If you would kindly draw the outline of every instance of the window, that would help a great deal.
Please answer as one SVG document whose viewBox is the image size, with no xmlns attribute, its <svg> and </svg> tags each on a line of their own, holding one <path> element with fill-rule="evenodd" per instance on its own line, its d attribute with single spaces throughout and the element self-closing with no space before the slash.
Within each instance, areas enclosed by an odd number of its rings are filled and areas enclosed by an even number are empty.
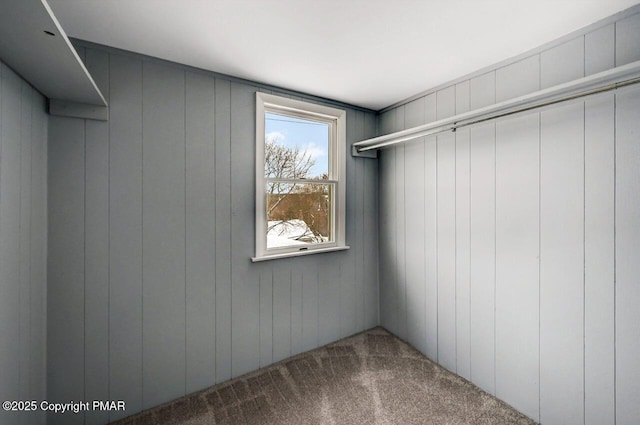
<svg viewBox="0 0 640 425">
<path fill-rule="evenodd" d="M 259 261 L 292 256 L 346 249 L 345 242 L 345 187 L 346 113 L 342 110 L 262 93 L 256 93 L 256 256 L 251 260 Z"/>
</svg>

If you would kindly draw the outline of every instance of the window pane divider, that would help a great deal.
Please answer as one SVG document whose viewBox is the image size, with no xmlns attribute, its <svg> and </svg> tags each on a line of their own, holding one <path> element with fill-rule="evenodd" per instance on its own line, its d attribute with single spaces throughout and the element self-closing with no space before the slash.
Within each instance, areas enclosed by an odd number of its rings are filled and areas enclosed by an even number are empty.
<svg viewBox="0 0 640 425">
<path fill-rule="evenodd" d="M 321 180 L 311 179 L 297 179 L 275 178 L 265 178 L 267 183 L 289 183 L 312 184 L 336 184 L 339 182 L 336 180 L 331 180 L 325 179 Z"/>
</svg>

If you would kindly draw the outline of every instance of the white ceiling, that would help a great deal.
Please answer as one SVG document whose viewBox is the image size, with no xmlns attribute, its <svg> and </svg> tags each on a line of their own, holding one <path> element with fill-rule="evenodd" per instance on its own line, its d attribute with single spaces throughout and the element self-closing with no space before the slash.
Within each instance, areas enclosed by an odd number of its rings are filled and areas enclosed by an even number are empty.
<svg viewBox="0 0 640 425">
<path fill-rule="evenodd" d="M 190 65 L 201 68 L 337 100 L 377 110 L 418 93 L 543 44 L 635 4 L 637 0 L 270 0 L 48 0 L 51 8 L 69 36 Z"/>
</svg>

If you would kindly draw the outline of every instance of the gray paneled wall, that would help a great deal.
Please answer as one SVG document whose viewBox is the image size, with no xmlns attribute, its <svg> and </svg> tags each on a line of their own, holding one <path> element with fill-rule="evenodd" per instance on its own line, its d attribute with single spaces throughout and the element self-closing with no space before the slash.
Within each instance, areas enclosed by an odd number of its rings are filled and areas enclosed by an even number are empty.
<svg viewBox="0 0 640 425">
<path fill-rule="evenodd" d="M 380 212 L 380 271 L 381 323 L 441 364 L 544 424 L 640 424 L 640 224 L 640 123 L 640 88 L 536 112 L 420 140 L 382 151 L 379 162 Z M 498 102 L 640 59 L 640 13 L 607 22 L 511 62 L 388 110 L 379 119 L 381 135 Z"/>
<path fill-rule="evenodd" d="M 49 291 L 49 398 L 53 401 L 108 399 L 126 401 L 127 412 L 90 412 L 67 416 L 50 415 L 51 424 L 102 424 L 221 382 L 378 324 L 377 247 L 377 161 L 347 156 L 347 251 L 251 264 L 254 247 L 255 91 L 292 94 L 157 60 L 84 43 L 79 51 L 110 104 L 110 122 L 54 117 L 50 118 Z M 349 143 L 375 135 L 375 116 L 369 112 L 347 108 L 347 138 Z"/>
<path fill-rule="evenodd" d="M 45 398 L 46 308 L 46 246 L 47 230 L 46 226 L 47 170 L 47 120 L 45 98 L 0 61 L 0 400 L 41 400 Z M 3 408 L 0 412 L 0 424 L 45 424 L 45 418 L 41 412 L 29 413 L 6 412 Z"/>
</svg>

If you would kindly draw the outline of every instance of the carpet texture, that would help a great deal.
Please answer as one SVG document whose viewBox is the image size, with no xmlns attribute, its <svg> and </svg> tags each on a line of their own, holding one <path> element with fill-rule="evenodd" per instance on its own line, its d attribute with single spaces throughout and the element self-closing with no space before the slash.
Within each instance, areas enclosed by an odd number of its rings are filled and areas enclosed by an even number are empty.
<svg viewBox="0 0 640 425">
<path fill-rule="evenodd" d="M 245 424 L 258 425 L 345 424 L 452 425 L 456 424 L 517 425 L 531 425 L 535 423 L 504 403 L 430 361 L 416 350 L 383 329 L 377 328 L 291 358 L 257 371 L 113 423 L 119 425 L 228 425 Z"/>
</svg>

